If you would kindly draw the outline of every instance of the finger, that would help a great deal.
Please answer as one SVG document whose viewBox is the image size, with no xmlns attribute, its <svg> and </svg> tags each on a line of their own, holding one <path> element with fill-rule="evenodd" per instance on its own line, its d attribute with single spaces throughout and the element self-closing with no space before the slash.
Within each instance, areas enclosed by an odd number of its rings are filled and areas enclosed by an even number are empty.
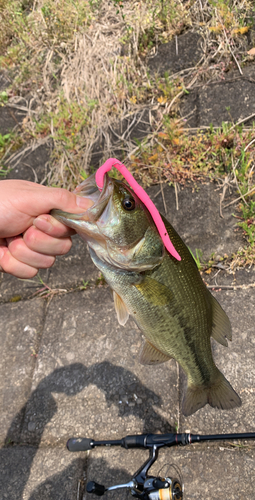
<svg viewBox="0 0 255 500">
<path fill-rule="evenodd" d="M 12 256 L 7 247 L 0 247 L 0 266 L 2 271 L 15 276 L 19 278 L 24 279 L 33 278 L 39 270 L 28 265 L 22 263 L 18 261 Z"/>
<path fill-rule="evenodd" d="M 22 203 L 23 210 L 25 210 L 25 213 L 29 214 L 33 217 L 36 217 L 42 214 L 47 214 L 53 209 L 59 209 L 73 213 L 82 213 L 88 209 L 93 203 L 92 201 L 81 196 L 77 196 L 73 193 L 61 188 L 54 188 L 27 182 L 26 185 L 26 192 L 29 197 L 27 196 L 24 202 L 24 192 L 17 196 L 16 205 Z M 22 199 L 19 199 L 20 195 Z"/>
<path fill-rule="evenodd" d="M 1 197 L 6 193 L 6 197 L 1 200 L 2 208 L 6 208 L 0 212 L 0 237 L 12 237 L 22 233 L 33 224 L 34 219 L 43 214 L 48 214 L 53 208 L 58 209 L 72 213 L 84 213 L 90 207 L 93 202 L 81 196 L 77 196 L 64 189 L 58 188 L 52 188 L 26 181 L 5 180 L 1 182 Z"/>
<path fill-rule="evenodd" d="M 81 196 L 77 196 L 64 189 L 58 188 L 51 188 L 47 188 L 47 196 L 41 196 L 37 198 L 38 215 L 40 214 L 47 213 L 51 210 L 55 208 L 63 210 L 68 212 L 75 213 L 81 213 L 85 211 L 92 206 L 94 202 Z"/>
<path fill-rule="evenodd" d="M 70 236 L 75 234 L 75 231 L 73 229 L 69 228 L 50 215 L 48 214 L 43 214 L 36 218 L 33 222 L 34 226 L 41 231 L 53 237 L 57 238 L 61 238 Z"/>
<path fill-rule="evenodd" d="M 55 261 L 55 257 L 51 255 L 47 255 L 40 253 L 34 251 L 28 248 L 23 238 L 21 236 L 13 238 L 7 239 L 8 249 L 12 256 L 18 261 L 22 263 L 38 269 L 41 268 L 49 268 L 53 265 Z"/>
<path fill-rule="evenodd" d="M 36 227 L 32 226 L 23 234 L 23 239 L 25 243 L 29 249 L 42 254 L 53 256 L 66 254 L 70 249 L 72 245 L 72 241 L 70 237 L 60 238 L 56 238 L 46 234 L 36 228 Z"/>
</svg>

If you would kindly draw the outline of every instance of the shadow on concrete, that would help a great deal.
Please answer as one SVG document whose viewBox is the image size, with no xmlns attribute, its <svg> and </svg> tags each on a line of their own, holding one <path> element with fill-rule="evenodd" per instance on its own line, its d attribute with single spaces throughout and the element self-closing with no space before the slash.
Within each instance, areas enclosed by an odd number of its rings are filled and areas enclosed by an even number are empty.
<svg viewBox="0 0 255 500">
<path fill-rule="evenodd" d="M 31 444 L 35 446 L 39 446 L 44 429 L 47 424 L 57 412 L 57 404 L 51 393 L 64 393 L 68 396 L 74 396 L 82 390 L 86 385 L 87 375 L 87 370 L 85 366 L 80 363 L 75 363 L 55 370 L 48 376 L 43 379 L 32 393 L 27 402 L 17 414 L 13 420 L 7 434 L 5 441 L 5 447 L 14 444 L 20 444 L 24 439 L 22 435 L 24 422 L 28 412 L 29 418 L 28 430 L 31 432 L 37 431 L 34 434 L 35 438 Z M 40 406 L 40 413 L 44 417 L 35 423 L 32 416 L 37 413 L 38 407 L 38 402 Z"/>
<path fill-rule="evenodd" d="M 113 404 L 118 406 L 120 415 L 135 415 L 144 421 L 144 432 L 154 432 L 159 428 L 163 426 L 167 433 L 173 430 L 167 421 L 154 411 L 151 406 L 148 413 L 144 411 L 143 404 L 135 406 L 124 405 L 124 409 L 119 403 L 119 396 L 113 389 L 121 380 L 122 394 L 127 396 L 135 391 L 147 400 L 157 401 L 157 404 L 161 405 L 161 398 L 152 391 L 146 388 L 133 373 L 128 370 L 105 361 L 101 363 L 97 363 L 88 368 L 79 362 L 55 370 L 41 381 L 24 406 L 12 421 L 5 440 L 5 445 L 0 452 L 1 475 L 0 494 L 0 499 L 9 498 L 22 499 L 24 490 L 29 478 L 31 467 L 39 446 L 45 427 L 57 412 L 57 404 L 51 393 L 64 393 L 68 396 L 74 396 L 92 383 L 104 392 L 106 400 L 109 406 Z M 80 458 L 73 461 L 71 465 L 66 468 L 64 472 L 52 476 L 45 482 L 36 488 L 30 499 L 40 498 L 63 499 L 68 498 L 63 491 L 64 483 L 73 476 L 73 468 L 80 468 Z M 30 432 L 34 432 L 33 443 L 24 441 L 23 429 L 26 420 Z M 122 481 L 126 481 L 125 471 L 114 471 L 113 477 L 118 477 L 121 472 Z M 35 423 L 32 416 L 38 412 L 38 403 L 40 407 L 41 418 Z M 103 477 L 113 476 L 106 472 L 104 462 L 100 460 L 100 469 L 104 471 Z M 52 488 L 60 493 L 52 494 Z M 6 498 L 5 492 L 9 492 Z M 112 379 L 114 383 L 110 384 Z M 47 453 L 51 452 L 50 448 Z M 33 406 L 33 402 L 37 403 Z"/>
<path fill-rule="evenodd" d="M 160 429 L 164 429 L 164 432 L 172 432 L 173 430 L 169 422 L 157 413 L 151 405 L 156 404 L 159 408 L 163 403 L 162 398 L 153 391 L 144 386 L 136 376 L 130 371 L 106 361 L 99 363 L 97 363 L 88 369 L 89 382 L 95 385 L 104 392 L 108 406 L 114 405 L 118 408 L 119 416 L 124 417 L 134 415 L 143 421 L 143 432 L 156 432 Z M 142 404 L 129 405 L 130 401 L 134 401 L 134 394 L 138 395 L 142 397 Z"/>
<path fill-rule="evenodd" d="M 31 394 L 27 402 L 13 420 L 11 424 L 5 440 L 5 446 L 22 443 L 38 447 L 45 427 L 57 412 L 57 404 L 51 393 L 64 393 L 68 396 L 73 396 L 92 384 L 103 392 L 108 406 L 116 405 L 120 417 L 127 417 L 132 414 L 143 422 L 143 432 L 157 432 L 160 428 L 161 432 L 171 432 L 172 428 L 168 421 L 161 416 L 154 410 L 153 405 L 160 407 L 163 403 L 161 397 L 141 383 L 139 379 L 130 371 L 106 361 L 87 367 L 79 362 L 53 371 L 49 376 L 45 377 Z M 139 397 L 137 405 L 134 395 Z M 84 408 L 76 410 L 84 412 Z"/>
<path fill-rule="evenodd" d="M 41 440 L 42 435 L 46 425 L 50 421 L 57 411 L 57 405 L 51 393 L 51 392 L 64 393 L 69 396 L 73 396 L 82 390 L 86 384 L 86 367 L 79 363 L 73 364 L 53 371 L 49 376 L 45 377 L 31 395 L 27 402 L 13 420 L 7 434 L 5 441 L 5 446 L 0 451 L 0 469 L 1 473 L 0 490 L 0 499 L 9 498 L 9 499 L 22 500 L 24 490 L 30 475 L 30 471 Z M 37 430 L 34 446 L 24 446 L 25 443 L 21 441 L 21 434 L 27 409 L 30 403 L 34 398 L 41 401 L 47 409 L 44 415 L 44 421 Z M 69 499 L 70 497 L 64 496 L 62 483 L 62 488 L 61 496 L 44 495 L 44 499 L 49 498 L 56 498 Z M 67 477 L 72 477 L 72 473 L 73 463 L 68 468 Z M 34 423 L 31 419 L 30 424 L 31 431 Z M 50 493 L 51 488 L 49 483 L 48 489 Z M 15 443 L 12 439 L 15 434 Z M 76 469 L 78 464 L 75 459 Z M 34 414 L 36 412 L 34 407 Z"/>
<path fill-rule="evenodd" d="M 73 499 L 78 500 L 82 500 L 83 496 L 84 488 L 84 481 L 82 478 L 81 480 L 82 474 L 80 474 L 81 478 L 77 477 L 77 471 L 80 472 L 84 467 L 84 461 L 81 457 L 73 460 L 69 466 L 64 469 L 61 473 L 54 474 L 45 481 L 41 483 L 34 489 L 32 493 L 29 497 L 29 500 L 69 500 Z"/>
<path fill-rule="evenodd" d="M 90 499 L 92 500 L 99 497 L 92 494 L 88 494 L 84 496 L 86 489 L 86 484 L 85 473 L 83 478 L 80 478 L 75 485 L 75 491 L 71 492 L 68 487 L 73 482 L 70 480 L 77 472 L 78 461 L 82 461 L 82 459 L 76 459 L 59 474 L 55 474 L 35 488 L 28 500 L 71 500 L 72 498 L 76 500 Z M 93 469 L 92 478 L 88 477 L 88 481 L 93 480 L 107 487 L 117 484 L 126 483 L 131 480 L 131 476 L 123 469 L 119 468 L 109 467 L 109 464 L 103 459 L 92 459 L 92 461 L 90 469 Z M 128 490 L 125 489 L 114 492 L 110 492 L 109 495 L 106 495 L 109 500 L 125 500 L 131 497 Z M 69 485 L 66 482 L 69 481 Z"/>
</svg>

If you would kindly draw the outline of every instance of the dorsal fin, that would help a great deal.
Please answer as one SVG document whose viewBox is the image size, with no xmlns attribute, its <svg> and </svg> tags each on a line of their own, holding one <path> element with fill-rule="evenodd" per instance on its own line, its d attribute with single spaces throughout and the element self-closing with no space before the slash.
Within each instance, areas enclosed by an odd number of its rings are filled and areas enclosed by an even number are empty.
<svg viewBox="0 0 255 500">
<path fill-rule="evenodd" d="M 154 347 L 149 341 L 145 340 L 145 341 L 140 351 L 139 356 L 139 362 L 144 365 L 149 365 L 160 364 L 165 362 L 172 358 L 171 357 L 164 354 Z"/>
<path fill-rule="evenodd" d="M 232 339 L 231 329 L 231 325 L 228 317 L 219 304 L 215 298 L 211 294 L 212 312 L 212 317 L 213 321 L 212 328 L 212 337 L 218 342 L 224 346 L 228 346 L 227 339 L 231 341 Z"/>
<path fill-rule="evenodd" d="M 129 314 L 127 309 L 123 301 L 119 295 L 114 291 L 113 290 L 113 294 L 115 309 L 116 311 L 119 324 L 123 326 L 125 325 L 129 317 Z"/>
</svg>

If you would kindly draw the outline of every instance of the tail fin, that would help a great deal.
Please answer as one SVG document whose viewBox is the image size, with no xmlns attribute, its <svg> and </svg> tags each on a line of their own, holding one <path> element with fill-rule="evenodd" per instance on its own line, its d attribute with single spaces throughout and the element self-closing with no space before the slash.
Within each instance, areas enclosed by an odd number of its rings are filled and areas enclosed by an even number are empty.
<svg viewBox="0 0 255 500">
<path fill-rule="evenodd" d="M 213 407 L 226 410 L 241 406 L 242 402 L 238 395 L 234 390 L 223 374 L 219 371 L 218 377 L 215 383 L 210 385 L 209 387 L 193 387 L 188 385 L 186 393 L 183 398 L 182 409 L 184 415 L 188 416 L 194 413 L 199 409 L 208 404 Z"/>
</svg>

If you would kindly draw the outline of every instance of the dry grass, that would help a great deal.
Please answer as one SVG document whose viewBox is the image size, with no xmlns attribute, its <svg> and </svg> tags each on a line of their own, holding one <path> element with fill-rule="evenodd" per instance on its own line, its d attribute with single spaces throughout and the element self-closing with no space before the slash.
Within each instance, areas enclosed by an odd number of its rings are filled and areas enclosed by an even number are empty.
<svg viewBox="0 0 255 500">
<path fill-rule="evenodd" d="M 16 1 L 0 3 L 4 26 L 0 41 L 5 50 L 1 60 L 2 65 L 13 69 L 15 77 L 9 96 L 9 105 L 27 108 L 28 115 L 23 125 L 24 133 L 34 141 L 47 138 L 54 141 L 54 153 L 47 182 L 71 188 L 89 169 L 93 147 L 97 139 L 104 136 L 105 157 L 110 155 L 118 138 L 128 159 L 134 151 L 135 144 L 127 137 L 111 132 L 114 125 L 146 108 L 155 109 L 153 130 L 158 131 L 162 125 L 165 116 L 171 116 L 177 111 L 179 99 L 188 88 L 211 78 L 221 78 L 227 66 L 236 63 L 245 46 L 245 33 L 249 28 L 247 16 L 251 4 L 246 1 L 193 1 L 183 2 L 179 0 L 159 1 L 146 0 L 142 2 L 132 1 L 121 2 L 117 0 L 77 1 L 40 0 L 33 2 Z M 169 81 L 147 75 L 146 57 L 157 50 L 157 45 L 170 40 L 188 27 L 201 33 L 204 41 L 204 56 L 198 67 L 174 76 L 171 80 L 171 92 L 166 92 Z"/>
<path fill-rule="evenodd" d="M 1 29 L 0 38 L 0 66 L 8 70 L 11 82 L 7 105 L 27 110 L 27 115 L 23 122 L 19 140 L 24 140 L 28 148 L 34 148 L 43 143 L 51 142 L 54 146 L 49 172 L 43 182 L 71 189 L 89 172 L 94 145 L 103 138 L 103 159 L 110 156 L 119 143 L 127 163 L 144 184 L 167 182 L 177 185 L 188 180 L 193 182 L 205 175 L 228 177 L 228 182 L 237 186 L 247 224 L 245 231 L 253 241 L 255 234 L 252 216 L 254 159 L 249 144 L 253 139 L 253 132 L 242 131 L 233 124 L 225 129 L 199 132 L 199 141 L 192 136 L 178 116 L 179 102 L 184 93 L 198 85 L 225 78 L 226 71 L 234 67 L 242 74 L 242 66 L 253 57 L 247 54 L 247 34 L 250 30 L 253 2 L 246 0 L 146 0 L 140 1 L 128 0 L 0 0 Z M 169 77 L 149 76 L 146 66 L 147 58 L 156 53 L 159 44 L 167 42 L 183 33 L 187 28 L 201 34 L 203 55 L 197 66 Z M 132 121 L 145 119 L 141 112 L 148 109 L 146 117 L 152 132 L 141 145 L 130 139 Z M 8 162 L 13 167 L 20 159 L 20 153 L 14 151 Z M 131 124 L 124 134 L 118 124 L 128 118 Z M 10 151 L 5 147 L 2 154 L 7 158 Z"/>
</svg>

